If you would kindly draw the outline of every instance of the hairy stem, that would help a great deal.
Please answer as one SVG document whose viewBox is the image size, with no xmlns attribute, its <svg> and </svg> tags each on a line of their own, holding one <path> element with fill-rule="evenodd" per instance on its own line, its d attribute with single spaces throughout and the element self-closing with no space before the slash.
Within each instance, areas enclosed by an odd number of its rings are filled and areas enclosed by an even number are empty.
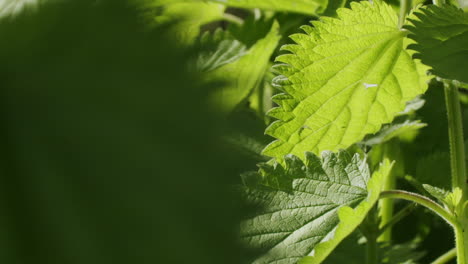
<svg viewBox="0 0 468 264">
<path fill-rule="evenodd" d="M 445 95 L 448 120 L 449 139 L 450 149 L 451 174 L 452 182 L 452 189 L 459 188 L 462 190 L 462 196 L 461 203 L 463 204 L 467 197 L 467 186 L 468 180 L 466 176 L 465 151 L 464 144 L 463 127 L 461 109 L 458 88 L 451 83 L 445 83 Z M 468 221 L 465 216 L 463 207 L 462 205 L 461 210 L 456 211 L 458 224 L 455 228 L 455 232 L 457 255 L 457 262 L 460 264 L 465 264 L 468 257 L 468 234 L 465 232 L 468 228 Z"/>
<path fill-rule="evenodd" d="M 441 206 L 435 202 L 428 198 L 419 194 L 414 193 L 400 190 L 392 190 L 390 191 L 382 191 L 380 198 L 383 199 L 390 198 L 397 199 L 401 199 L 411 201 L 423 206 L 429 209 L 444 219 L 448 223 L 455 228 L 458 225 L 452 214 Z"/>
<path fill-rule="evenodd" d="M 455 248 L 447 252 L 441 256 L 431 263 L 432 264 L 445 264 L 447 263 L 456 257 L 456 250 Z"/>
<path fill-rule="evenodd" d="M 457 263 L 460 264 L 466 264 L 467 256 L 467 250 L 466 245 L 467 237 L 465 231 L 464 225 L 462 222 L 462 224 L 456 227 L 455 230 L 456 247 Z"/>
<path fill-rule="evenodd" d="M 462 200 L 466 200 L 467 183 L 465 159 L 465 155 L 463 131 L 462 116 L 458 90 L 457 87 L 452 84 L 445 84 L 445 90 L 446 104 L 448 119 L 450 150 L 450 156 L 452 175 L 452 189 L 460 188 L 464 196 Z"/>
</svg>

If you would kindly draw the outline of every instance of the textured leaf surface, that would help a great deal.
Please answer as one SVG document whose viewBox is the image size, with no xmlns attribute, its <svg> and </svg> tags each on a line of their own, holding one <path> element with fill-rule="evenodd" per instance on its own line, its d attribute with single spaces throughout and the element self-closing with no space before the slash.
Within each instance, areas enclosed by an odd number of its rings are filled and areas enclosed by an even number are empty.
<svg viewBox="0 0 468 264">
<path fill-rule="evenodd" d="M 213 95 L 213 102 L 220 107 L 223 111 L 227 112 L 231 111 L 234 107 L 247 97 L 252 90 L 261 83 L 272 54 L 276 48 L 280 37 L 278 33 L 279 29 L 279 24 L 274 21 L 270 30 L 265 37 L 257 41 L 247 52 L 248 53 L 234 62 L 225 65 L 207 73 L 204 77 L 208 81 L 219 81 L 228 83 L 228 85 L 219 90 L 216 90 Z"/>
<path fill-rule="evenodd" d="M 435 75 L 447 79 L 456 80 L 468 83 L 468 15 L 461 10 L 453 6 L 449 6 L 439 7 L 431 5 L 420 8 L 409 17 L 410 25 L 405 27 L 412 33 L 408 36 L 415 40 L 417 44 L 411 45 L 410 48 L 418 51 L 417 57 L 421 58 L 421 61 L 432 68 Z"/>
<path fill-rule="evenodd" d="M 265 132 L 278 139 L 264 150 L 265 155 L 278 158 L 290 153 L 302 158 L 305 151 L 319 153 L 324 150 L 336 150 L 347 147 L 363 138 L 367 134 L 377 132 L 383 124 L 391 122 L 394 116 L 405 109 L 405 103 L 425 91 L 427 87 L 424 67 L 411 59 L 411 55 L 406 49 L 405 32 L 398 29 L 397 23 L 398 19 L 391 7 L 379 1 L 351 3 L 352 9 L 338 9 L 338 18 L 322 18 L 322 22 L 313 22 L 314 27 L 304 26 L 305 34 L 296 34 L 291 37 L 297 44 L 283 47 L 292 53 L 278 57 L 276 61 L 283 62 L 275 68 L 280 74 L 274 81 L 285 93 L 273 97 L 280 107 L 270 110 L 269 115 L 278 119 Z"/>
<path fill-rule="evenodd" d="M 260 208 L 254 216 L 242 222 L 241 235 L 246 244 L 253 248 L 257 248 L 265 250 L 263 254 L 254 261 L 254 263 L 270 263 L 295 264 L 303 257 L 311 254 L 315 256 L 307 263 L 318 263 L 322 260 L 348 235 L 360 224 L 372 206 L 377 200 L 383 183 L 383 179 L 391 167 L 387 162 L 380 171 L 374 174 L 371 180 L 368 167 L 365 161 L 360 159 L 358 154 L 352 157 L 346 151 L 342 151 L 337 154 L 330 152 L 323 152 L 323 161 L 308 151 L 305 163 L 295 156 L 289 155 L 285 158 L 285 168 L 277 163 L 272 165 L 264 164 L 260 166 L 260 173 L 251 173 L 243 176 L 246 184 L 245 193 L 247 200 Z"/>
</svg>

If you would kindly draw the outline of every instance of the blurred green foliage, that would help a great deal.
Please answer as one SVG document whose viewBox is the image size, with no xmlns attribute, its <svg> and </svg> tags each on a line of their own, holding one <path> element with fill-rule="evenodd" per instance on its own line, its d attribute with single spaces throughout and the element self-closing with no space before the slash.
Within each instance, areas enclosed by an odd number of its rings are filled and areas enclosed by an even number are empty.
<svg viewBox="0 0 468 264">
<path fill-rule="evenodd" d="M 119 1 L 57 1 L 42 5 L 38 10 L 28 9 L 15 17 L 0 20 L 0 62 L 1 181 L 0 200 L 0 263 L 45 263 L 113 263 L 239 263 L 239 248 L 235 242 L 239 213 L 236 197 L 229 187 L 238 179 L 235 156 L 221 150 L 217 141 L 223 129 L 223 123 L 206 102 L 210 84 L 200 85 L 197 78 L 185 70 L 190 50 L 178 48 L 166 37 L 166 27 L 149 28 L 142 22 L 139 7 Z"/>
</svg>

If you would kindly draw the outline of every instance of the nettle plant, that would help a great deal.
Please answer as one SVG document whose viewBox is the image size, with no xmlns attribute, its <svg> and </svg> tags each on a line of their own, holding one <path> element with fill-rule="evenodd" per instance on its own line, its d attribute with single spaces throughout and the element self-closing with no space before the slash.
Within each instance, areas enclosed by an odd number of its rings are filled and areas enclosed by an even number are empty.
<svg viewBox="0 0 468 264">
<path fill-rule="evenodd" d="M 468 196 L 462 112 L 468 80 L 468 16 L 463 10 L 468 4 L 462 1 L 403 1 L 267 0 L 226 0 L 198 1 L 166 0 L 154 2 L 160 8 L 156 23 L 175 21 L 174 38 L 180 40 L 181 46 L 195 46 L 199 52 L 193 67 L 202 77 L 202 81 L 224 83 L 212 93 L 212 100 L 236 125 L 226 140 L 249 154 L 253 161 L 261 161 L 258 171 L 243 174 L 242 197 L 256 209 L 241 222 L 240 235 L 245 245 L 255 250 L 248 262 L 257 264 L 270 263 L 282 264 L 347 263 L 416 263 L 431 246 L 420 247 L 436 220 L 421 221 L 414 213 L 416 206 L 432 212 L 453 229 L 455 247 L 432 263 L 441 264 L 457 258 L 459 264 L 468 263 Z M 402 223 L 410 213 L 419 226 L 416 238 L 406 243 L 394 243 Z M 264 122 L 268 139 L 256 140 L 251 131 L 263 125 L 250 126 L 249 119 L 244 117 L 245 107 Z M 284 40 L 289 35 L 293 42 Z M 313 17 L 311 24 L 303 25 Z M 295 30 L 301 25 L 301 33 Z M 282 45 L 281 53 L 276 49 Z"/>
<path fill-rule="evenodd" d="M 241 224 L 241 235 L 246 244 L 262 251 L 252 263 L 298 263 L 307 264 L 322 263 L 335 248 L 358 227 L 364 237 L 361 241 L 366 244 L 366 263 L 413 263 L 411 259 L 393 260 L 378 247 L 391 242 L 392 226 L 411 210 L 412 205 L 394 214 L 393 199 L 407 200 L 431 210 L 453 228 L 456 248 L 432 263 L 445 263 L 455 256 L 459 264 L 468 263 L 468 196 L 465 153 L 459 90 L 468 80 L 468 15 L 455 3 L 443 3 L 437 0 L 433 4 L 416 6 L 407 16 L 410 4 L 401 0 L 400 17 L 389 4 L 376 0 L 350 3 L 350 8 L 338 8 L 336 17 L 322 17 L 300 28 L 305 32 L 290 36 L 295 43 L 281 47 L 288 52 L 277 57 L 273 85 L 282 92 L 275 95 L 272 99 L 278 106 L 266 113 L 276 120 L 267 127 L 266 133 L 276 139 L 263 150 L 263 154 L 274 159 L 259 165 L 260 169 L 243 175 L 245 199 L 260 208 Z M 413 132 L 425 126 L 422 122 L 410 120 L 405 114 L 420 103 L 418 96 L 427 92 L 429 80 L 443 84 L 445 95 L 450 147 L 450 170 L 444 171 L 445 182 L 451 182 L 451 189 L 447 190 L 411 179 L 427 195 L 396 189 L 396 174 L 392 169 L 398 167 L 398 160 L 393 161 L 391 150 L 378 147 L 393 138 Z M 392 123 L 398 117 L 401 123 Z"/>
</svg>

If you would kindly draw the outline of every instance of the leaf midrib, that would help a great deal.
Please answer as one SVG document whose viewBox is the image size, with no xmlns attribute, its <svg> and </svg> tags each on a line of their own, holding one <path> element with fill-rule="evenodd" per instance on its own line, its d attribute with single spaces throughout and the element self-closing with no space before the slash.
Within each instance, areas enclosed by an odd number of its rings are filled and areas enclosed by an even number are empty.
<svg viewBox="0 0 468 264">
<path fill-rule="evenodd" d="M 392 37 L 375 43 L 372 47 L 374 47 L 379 44 L 386 41 L 388 42 L 383 49 L 383 52 L 379 56 L 379 58 L 375 59 L 372 64 L 367 70 L 363 76 L 361 77 L 359 81 L 348 86 L 341 90 L 337 93 L 324 102 L 314 113 L 306 118 L 303 123 L 306 123 L 309 119 L 313 117 L 315 113 L 330 101 L 343 92 L 355 86 L 359 83 L 364 79 L 368 77 L 368 74 L 373 65 L 380 61 L 383 56 L 393 44 L 395 42 L 401 39 L 397 37 Z M 314 146 L 309 149 L 314 150 L 320 142 L 327 133 L 331 127 L 341 115 L 346 107 L 352 96 L 347 98 L 347 103 L 342 107 L 338 113 L 331 122 L 323 126 L 323 127 L 327 129 L 320 137 L 316 142 Z M 301 143 L 312 135 L 316 134 L 318 132 L 322 130 L 320 129 L 311 133 L 305 137 L 301 138 L 299 142 L 290 148 L 289 152 L 293 152 Z M 371 49 L 363 49 L 363 53 L 360 53 L 355 59 L 362 56 L 367 53 L 371 51 Z M 331 77 L 330 77 L 324 85 L 328 84 L 331 80 L 335 78 L 339 72 L 338 72 Z M 290 138 L 300 130 L 298 128 L 295 132 L 290 134 L 287 139 L 287 142 L 289 142 Z M 343 70 L 349 67 L 354 63 L 351 62 L 345 66 Z M 312 94 L 306 97 L 306 99 L 314 95 L 317 91 Z M 293 112 L 298 107 L 296 106 L 291 112 Z M 339 144 L 341 144 L 344 137 L 343 136 Z M 395 64 L 393 64 L 390 70 L 392 70 Z M 302 100 L 300 103 L 304 102 L 306 100 Z M 352 95 L 356 94 L 353 91 Z M 398 30 L 397 33 L 401 33 Z"/>
</svg>

